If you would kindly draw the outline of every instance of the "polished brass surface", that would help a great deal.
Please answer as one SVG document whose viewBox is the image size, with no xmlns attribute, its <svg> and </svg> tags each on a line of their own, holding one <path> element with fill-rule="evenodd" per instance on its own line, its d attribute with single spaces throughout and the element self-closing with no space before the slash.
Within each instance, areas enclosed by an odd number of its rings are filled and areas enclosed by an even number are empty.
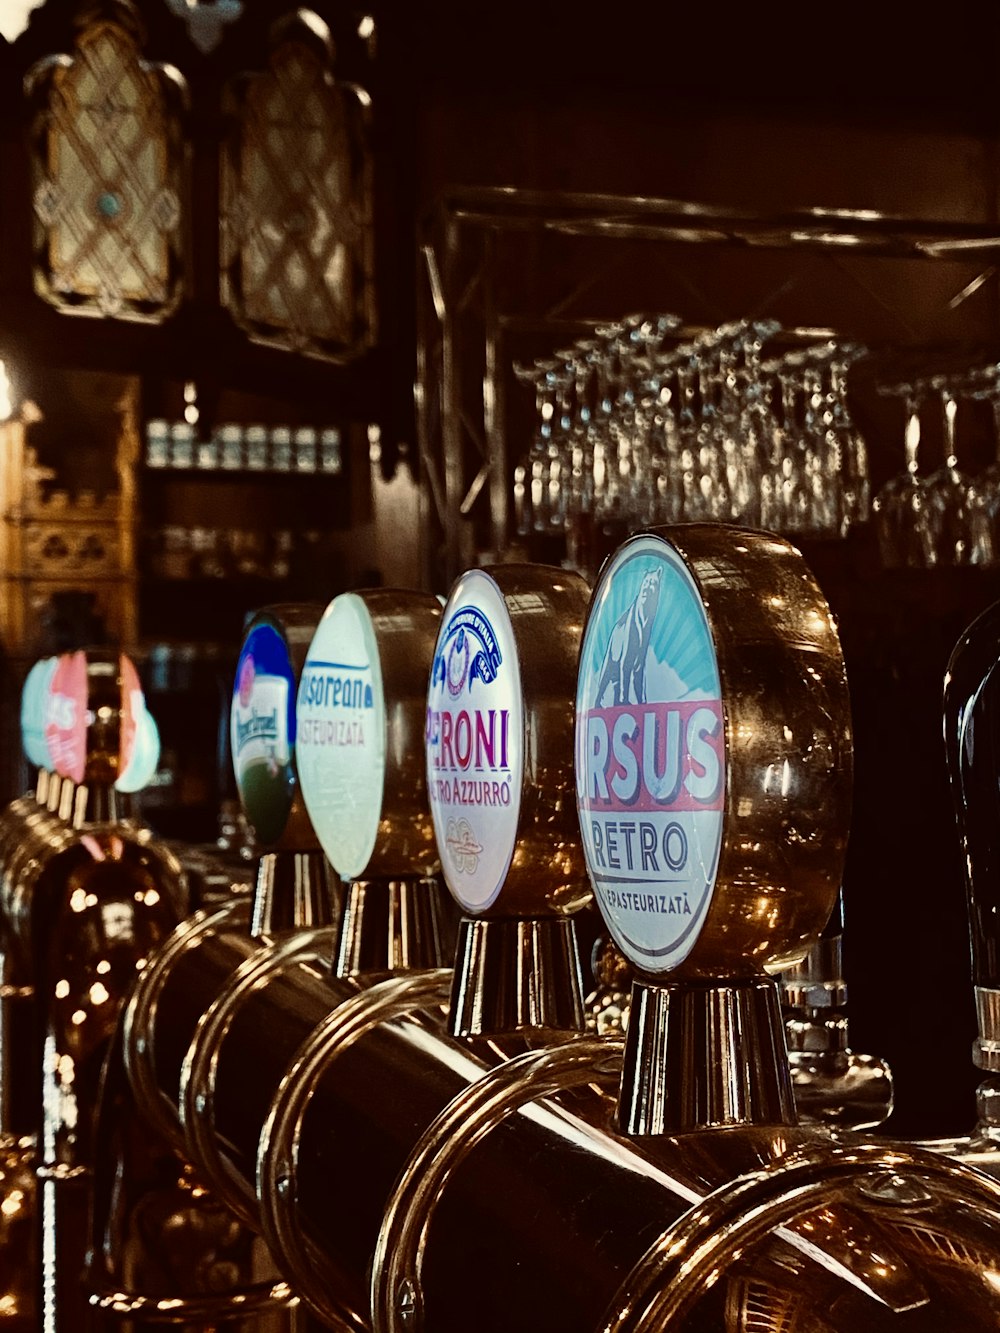
<svg viewBox="0 0 1000 1333">
<path fill-rule="evenodd" d="M 199 1019 L 182 1065 L 178 1093 L 179 1118 L 188 1160 L 196 1164 L 202 1177 L 239 1218 L 252 1227 L 258 1225 L 252 1188 L 246 1188 L 238 1174 L 228 1168 L 222 1144 L 233 1141 L 224 1117 L 217 1114 L 216 1090 L 221 1067 L 227 1063 L 226 1039 L 243 1003 L 251 992 L 259 992 L 294 963 L 311 961 L 320 964 L 329 959 L 336 934 L 331 929 L 301 929 L 288 937 L 263 947 L 244 961 L 229 978 L 222 992 Z"/>
<path fill-rule="evenodd" d="M 98 1327 L 135 1317 L 138 1327 L 166 1323 L 192 1330 L 232 1326 L 229 1321 L 242 1312 L 260 1333 L 291 1333 L 294 1295 L 278 1275 L 262 1241 L 235 1219 L 153 1128 L 139 1117 L 118 1049 L 113 1049 L 107 1068 L 95 1137 L 96 1172 L 85 1283 Z"/>
<path fill-rule="evenodd" d="M 326 1282 L 329 1261 L 338 1263 L 335 1254 L 319 1262 L 296 1215 L 299 1188 L 300 1156 L 304 1142 L 303 1123 L 321 1078 L 339 1055 L 367 1031 L 390 1020 L 444 1003 L 451 974 L 442 969 L 389 978 L 335 1008 L 317 1027 L 295 1055 L 275 1095 L 259 1137 L 256 1183 L 264 1235 L 306 1305 L 324 1322 L 364 1331 L 368 1323 L 362 1303 L 342 1296 L 342 1284 Z"/>
<path fill-rule="evenodd" d="M 850 706 L 843 658 L 833 617 L 819 587 L 798 551 L 788 541 L 769 533 L 724 526 L 693 524 L 651 530 L 678 551 L 698 587 L 716 649 L 724 712 L 726 780 L 723 834 L 715 886 L 706 920 L 690 953 L 674 974 L 701 978 L 748 976 L 765 969 L 774 973 L 798 963 L 819 935 L 831 912 L 841 880 L 850 818 L 852 762 Z"/>
<path fill-rule="evenodd" d="M 619 1101 L 619 1125 L 628 1135 L 663 1135 L 712 1126 L 742 1124 L 787 1125 L 795 1123 L 794 1099 L 784 1047 L 784 1034 L 777 983 L 764 976 L 749 981 L 712 983 L 687 981 L 654 985 L 638 980 L 633 984 Z"/>
<path fill-rule="evenodd" d="M 250 928 L 251 937 L 258 939 L 304 928 L 314 928 L 333 924 L 338 918 L 342 890 L 340 882 L 319 846 L 308 850 L 287 850 L 266 852 L 259 859 Z"/>
<path fill-rule="evenodd" d="M 443 1010 L 450 979 L 446 972 L 396 977 L 361 990 L 330 1012 L 337 987 L 300 960 L 259 990 L 243 987 L 238 1016 L 225 1041 L 215 1091 L 242 1100 L 242 1116 L 217 1125 L 228 1170 L 243 1174 L 256 1144 L 257 1193 L 265 1234 L 288 1280 L 319 1319 L 361 1333 L 368 1325 L 370 1273 L 387 1203 L 427 1129 L 452 1103 L 456 1135 L 439 1137 L 447 1177 L 432 1206 L 411 1216 L 420 1237 L 422 1319 L 409 1325 L 415 1333 L 468 1328 L 471 1310 L 477 1333 L 504 1333 L 512 1327 L 568 1333 L 594 1327 L 662 1228 L 712 1191 L 748 1173 L 767 1178 L 784 1159 L 825 1141 L 815 1130 L 746 1126 L 626 1140 L 613 1131 L 613 1100 L 594 1084 L 594 1066 L 580 1062 L 581 1085 L 528 1103 L 479 1132 L 479 1121 L 457 1113 L 484 1101 L 533 1061 L 479 1083 L 490 1068 L 507 1069 L 499 1043 L 463 1043 L 447 1036 Z M 778 1218 L 753 1253 L 778 1302 L 791 1290 L 817 1293 L 827 1306 L 851 1297 L 851 1319 L 832 1319 L 833 1333 L 882 1332 L 883 1322 L 865 1322 L 866 1312 L 891 1318 L 923 1301 L 944 1327 L 950 1312 L 970 1308 L 962 1282 L 981 1306 L 990 1297 L 978 1273 L 940 1275 L 923 1261 L 924 1236 L 899 1231 L 894 1219 L 918 1221 L 941 1236 L 987 1236 L 1000 1212 L 966 1192 L 961 1209 L 930 1184 L 933 1203 L 913 1205 L 910 1184 L 901 1147 L 892 1160 L 906 1177 L 906 1189 L 870 1179 L 876 1164 L 864 1156 L 855 1159 L 855 1175 L 878 1199 L 857 1191 L 845 1175 L 838 1193 L 797 1211 L 784 1227 Z M 156 1036 L 188 1031 L 189 1015 L 229 984 L 220 963 L 236 955 L 225 937 L 209 947 L 204 967 L 193 967 L 198 951 L 175 956 L 179 977 L 162 988 Z M 418 1311 L 404 1280 L 397 1295 L 403 1315 Z M 992 1327 L 981 1320 L 961 1324 L 964 1333 Z M 594 1048 L 611 1056 L 616 1044 L 593 1040 Z M 723 1269 L 736 1280 L 746 1271 L 731 1263 Z M 721 1327 L 706 1317 L 697 1328 Z"/>
<path fill-rule="evenodd" d="M 484 916 L 537 918 L 545 914 L 574 912 L 590 899 L 574 803 L 574 704 L 577 661 L 589 597 L 588 583 L 576 573 L 540 565 L 494 565 L 487 571 L 502 593 L 517 645 L 524 710 L 524 768 L 515 847 L 503 888 Z"/>
<path fill-rule="evenodd" d="M 388 972 L 396 973 L 441 967 L 446 954 L 440 907 L 444 888 L 436 877 L 402 876 L 386 880 L 353 880 L 345 885 L 334 963 L 335 976 L 356 977 Z"/>
<path fill-rule="evenodd" d="M 371 1304 L 375 1333 L 403 1333 L 424 1323 L 422 1266 L 427 1230 L 436 1206 L 456 1168 L 493 1128 L 528 1102 L 580 1085 L 601 1084 L 612 1086 L 618 1078 L 622 1049 L 619 1043 L 598 1038 L 584 1037 L 537 1051 L 528 1051 L 486 1072 L 447 1105 L 417 1143 L 387 1203 L 372 1267 Z"/>
<path fill-rule="evenodd" d="M 533 1031 L 552 1035 L 583 1031 L 584 1023 L 581 969 L 574 922 L 566 916 L 551 916 L 531 919 L 494 917 L 462 919 L 460 923 L 448 1024 L 453 1035 L 467 1037 Z"/>
<path fill-rule="evenodd" d="M 349 594 L 363 602 L 377 643 L 386 713 L 385 771 L 383 800 L 375 846 L 362 876 L 365 880 L 431 876 L 440 865 L 428 800 L 424 740 L 427 687 L 441 616 L 441 605 L 433 594 L 405 590 L 375 589 Z"/>
<path fill-rule="evenodd" d="M 111 1291 L 92 1294 L 89 1302 L 93 1309 L 118 1319 L 131 1318 L 160 1325 L 180 1325 L 215 1328 L 221 1320 L 228 1323 L 258 1316 L 263 1313 L 294 1306 L 298 1300 L 285 1280 L 276 1279 L 262 1283 L 259 1287 L 219 1295 L 154 1297 Z"/>
<path fill-rule="evenodd" d="M 697 1301 L 737 1256 L 778 1226 L 832 1195 L 843 1178 L 854 1178 L 867 1189 L 870 1197 L 891 1201 L 895 1190 L 903 1207 L 914 1198 L 911 1186 L 918 1185 L 918 1197 L 929 1203 L 934 1196 L 954 1207 L 982 1210 L 990 1226 L 997 1228 L 1000 1184 L 979 1173 L 918 1149 L 862 1143 L 851 1147 L 820 1147 L 794 1154 L 782 1164 L 724 1185 L 690 1210 L 665 1231 L 623 1283 L 600 1326 L 600 1333 L 650 1333 L 680 1325 Z M 982 1305 L 998 1309 L 995 1290 L 992 1301 L 982 1300 Z M 873 1267 L 878 1267 L 880 1256 L 872 1254 Z"/>
<path fill-rule="evenodd" d="M 234 901 L 187 918 L 174 932 L 139 976 L 123 1017 L 124 1039 L 122 1057 L 141 1113 L 163 1138 L 183 1150 L 183 1139 L 177 1114 L 177 1095 L 183 1058 L 197 1021 L 218 992 L 223 980 L 239 963 L 226 958 L 218 978 L 201 963 L 207 949 L 225 929 L 228 936 L 245 937 L 244 956 L 254 950 L 246 932 L 250 917 L 250 904 L 246 901 Z M 215 984 L 205 996 L 185 1005 L 187 984 L 207 974 Z M 162 1022 L 160 1016 L 165 997 L 171 1013 L 169 1023 Z M 185 1030 L 174 1038 L 176 1028 L 183 1026 Z"/>
</svg>

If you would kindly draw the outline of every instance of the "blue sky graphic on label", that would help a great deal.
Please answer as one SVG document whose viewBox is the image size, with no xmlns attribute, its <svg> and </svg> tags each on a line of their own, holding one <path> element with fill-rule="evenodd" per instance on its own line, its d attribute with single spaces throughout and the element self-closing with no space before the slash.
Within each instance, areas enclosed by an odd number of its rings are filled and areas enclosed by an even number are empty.
<svg viewBox="0 0 1000 1333">
<path fill-rule="evenodd" d="M 576 743 L 577 799 L 585 854 L 597 901 L 614 938 L 633 963 L 646 971 L 661 972 L 677 966 L 691 950 L 707 915 L 717 870 L 724 814 L 726 761 L 723 711 L 715 650 L 697 586 L 675 549 L 658 537 L 640 537 L 622 547 L 602 576 L 585 632 L 577 694 Z"/>
</svg>

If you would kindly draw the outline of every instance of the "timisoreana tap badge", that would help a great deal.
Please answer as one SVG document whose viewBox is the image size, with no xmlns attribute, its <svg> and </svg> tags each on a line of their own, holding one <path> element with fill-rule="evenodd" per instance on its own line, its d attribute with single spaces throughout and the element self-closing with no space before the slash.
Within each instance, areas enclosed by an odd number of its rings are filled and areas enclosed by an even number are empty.
<svg viewBox="0 0 1000 1333">
<path fill-rule="evenodd" d="M 576 742 L 577 796 L 584 850 L 598 903 L 617 942 L 635 966 L 653 973 L 678 966 L 692 949 L 710 906 L 722 839 L 725 792 L 725 735 L 718 666 L 708 622 L 696 584 L 677 552 L 660 538 L 640 537 L 624 545 L 607 566 L 595 592 L 582 646 L 577 693 Z"/>
</svg>

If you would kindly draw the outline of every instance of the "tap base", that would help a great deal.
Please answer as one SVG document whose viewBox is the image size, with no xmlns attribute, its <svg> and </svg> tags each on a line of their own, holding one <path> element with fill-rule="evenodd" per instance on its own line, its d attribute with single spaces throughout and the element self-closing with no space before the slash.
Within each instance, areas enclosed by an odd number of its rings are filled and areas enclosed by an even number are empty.
<svg viewBox="0 0 1000 1333">
<path fill-rule="evenodd" d="M 536 918 L 462 918 L 459 927 L 448 1031 L 459 1037 L 487 1036 L 526 1031 L 581 1032 L 585 1026 L 581 968 L 574 920 L 569 916 Z"/>
<path fill-rule="evenodd" d="M 340 890 L 339 882 L 323 852 L 318 850 L 298 851 L 280 850 L 263 854 L 259 860 L 250 927 L 251 938 L 272 937 L 306 927 L 320 927 L 333 924 L 336 919 Z"/>
<path fill-rule="evenodd" d="M 777 982 L 761 975 L 745 981 L 678 981 L 661 984 L 638 980 L 633 983 L 619 1100 L 618 1124 L 623 1133 L 631 1136 L 666 1135 L 722 1125 L 795 1125 L 796 1114 Z"/>
<path fill-rule="evenodd" d="M 347 884 L 333 971 L 338 978 L 349 978 L 379 973 L 401 973 L 440 968 L 448 965 L 442 941 L 444 933 L 440 917 L 441 893 L 438 881 L 431 877 L 400 878 L 385 880 L 354 880 Z"/>
</svg>

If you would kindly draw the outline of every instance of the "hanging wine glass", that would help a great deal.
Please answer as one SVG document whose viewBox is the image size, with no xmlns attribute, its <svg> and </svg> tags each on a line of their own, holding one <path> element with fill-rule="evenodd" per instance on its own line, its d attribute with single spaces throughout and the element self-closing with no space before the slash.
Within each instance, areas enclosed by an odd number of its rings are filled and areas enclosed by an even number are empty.
<svg viewBox="0 0 1000 1333">
<path fill-rule="evenodd" d="M 847 396 L 849 366 L 865 354 L 866 348 L 856 344 L 833 344 L 829 368 L 829 393 L 830 427 L 837 439 L 840 464 L 838 529 L 840 537 L 845 537 L 851 527 L 867 519 L 871 505 L 868 455 L 866 442 L 852 419 Z"/>
<path fill-rule="evenodd" d="M 957 395 L 948 381 L 937 379 L 931 384 L 940 394 L 944 420 L 944 457 L 942 465 L 927 478 L 923 485 L 929 540 L 928 554 L 932 565 L 953 566 L 968 565 L 971 560 L 971 548 L 968 503 L 969 482 L 957 467 L 956 438 Z"/>
<path fill-rule="evenodd" d="M 778 331 L 780 326 L 775 320 L 744 324 L 739 340 L 742 364 L 738 372 L 738 386 L 740 406 L 737 441 L 740 458 L 738 476 L 734 489 L 734 519 L 752 527 L 762 523 L 764 477 L 769 465 L 769 455 L 773 445 L 774 420 L 770 408 L 769 386 L 762 372 L 761 355 L 764 342 Z"/>
<path fill-rule="evenodd" d="M 904 436 L 904 471 L 887 482 L 877 494 L 873 503 L 873 514 L 881 561 L 885 568 L 924 567 L 934 563 L 931 531 L 928 524 L 923 483 L 918 474 L 918 456 L 921 432 L 920 419 L 920 401 L 913 386 L 902 386 L 906 399 L 906 422 Z"/>
<path fill-rule="evenodd" d="M 696 385 L 698 362 L 694 354 L 688 353 L 679 360 L 675 372 L 677 381 L 678 401 L 677 431 L 679 448 L 680 482 L 680 520 L 685 521 L 698 521 L 705 517 L 702 495 L 696 469 L 697 446 Z"/>
<path fill-rule="evenodd" d="M 979 566 L 994 565 L 1000 554 L 1000 447 L 1000 384 L 997 366 L 990 366 L 969 376 L 969 396 L 979 401 L 988 401 L 991 406 L 993 420 L 995 459 L 969 482 L 967 493 L 968 518 L 970 537 L 970 563 Z"/>
</svg>

